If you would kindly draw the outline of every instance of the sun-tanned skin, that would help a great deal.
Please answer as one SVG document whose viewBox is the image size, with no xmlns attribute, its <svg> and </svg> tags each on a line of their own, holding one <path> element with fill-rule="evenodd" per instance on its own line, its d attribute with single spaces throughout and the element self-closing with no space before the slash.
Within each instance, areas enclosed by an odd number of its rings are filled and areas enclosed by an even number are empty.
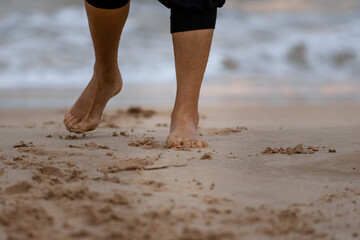
<svg viewBox="0 0 360 240">
<path fill-rule="evenodd" d="M 65 114 L 64 123 L 67 129 L 71 132 L 80 133 L 93 130 L 96 128 L 100 121 L 102 113 L 109 99 L 119 93 L 122 87 L 122 81 L 117 61 L 118 49 L 121 34 L 128 15 L 130 4 L 118 9 L 114 9 L 108 10 L 96 8 L 85 2 L 86 10 L 95 53 L 94 75 L 92 79 L 76 102 L 69 111 Z"/>
<path fill-rule="evenodd" d="M 207 147 L 208 144 L 200 138 L 197 129 L 199 120 L 198 111 L 198 103 L 201 86 L 208 59 L 213 35 L 213 29 L 207 29 L 205 30 L 200 30 L 175 33 L 172 35 L 174 50 L 176 72 L 177 84 L 177 91 L 175 105 L 172 114 L 169 136 L 167 140 L 167 145 L 170 147 L 182 145 L 190 147 Z"/>
<path fill-rule="evenodd" d="M 65 114 L 64 123 L 67 129 L 72 132 L 80 133 L 93 130 L 96 128 L 100 121 L 102 113 L 109 99 L 119 93 L 122 87 L 122 79 L 118 67 L 117 56 L 120 37 L 129 12 L 129 4 L 119 9 L 108 10 L 95 8 L 85 2 L 91 34 L 95 52 L 95 61 L 93 77 L 79 98 L 69 111 Z M 213 29 L 207 29 L 203 30 L 199 30 L 173 33 L 173 38 L 177 83 L 177 91 L 175 103 L 171 118 L 170 134 L 167 139 L 167 146 L 172 147 L 183 146 L 196 148 L 207 147 L 208 145 L 205 141 L 200 138 L 197 129 L 199 120 L 198 111 L 198 103 L 200 90 L 209 55 L 213 33 Z"/>
</svg>

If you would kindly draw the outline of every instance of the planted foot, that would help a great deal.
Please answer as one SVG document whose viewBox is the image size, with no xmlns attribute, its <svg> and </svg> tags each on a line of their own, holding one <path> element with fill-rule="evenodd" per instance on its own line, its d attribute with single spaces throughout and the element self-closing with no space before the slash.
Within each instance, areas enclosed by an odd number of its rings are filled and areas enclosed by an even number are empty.
<svg viewBox="0 0 360 240">
<path fill-rule="evenodd" d="M 172 147 L 178 147 L 183 146 L 191 148 L 204 148 L 208 146 L 208 144 L 206 141 L 202 140 L 197 130 L 198 120 L 198 114 L 190 114 L 190 116 L 186 114 L 182 114 L 179 112 L 174 114 L 173 113 L 170 129 L 170 133 L 167 139 L 167 146 L 171 148 Z"/>
</svg>

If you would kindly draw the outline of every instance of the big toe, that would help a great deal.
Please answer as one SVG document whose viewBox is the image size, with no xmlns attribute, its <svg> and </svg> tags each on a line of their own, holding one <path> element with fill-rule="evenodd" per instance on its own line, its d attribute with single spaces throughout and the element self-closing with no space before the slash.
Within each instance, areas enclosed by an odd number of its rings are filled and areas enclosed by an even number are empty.
<svg viewBox="0 0 360 240">
<path fill-rule="evenodd" d="M 71 120 L 73 117 L 70 113 L 71 112 L 67 112 L 66 114 L 65 112 L 63 123 L 66 125 L 68 125 Z"/>
<path fill-rule="evenodd" d="M 172 137 L 168 137 L 167 142 L 166 142 L 168 147 L 171 148 L 171 147 L 175 147 L 180 146 L 180 141 L 176 138 Z"/>
<path fill-rule="evenodd" d="M 80 123 L 77 123 L 73 124 L 70 128 L 69 126 L 69 131 L 71 132 L 80 133 L 84 132 L 83 130 L 84 128 L 82 124 Z"/>
<path fill-rule="evenodd" d="M 92 124 L 88 122 L 82 121 L 77 123 L 76 123 L 71 127 L 71 131 L 77 133 L 81 133 L 94 130 L 96 128 L 97 124 Z"/>
<path fill-rule="evenodd" d="M 68 114 L 66 114 L 63 123 L 64 121 L 64 125 L 68 128 L 72 128 L 72 127 L 74 124 L 79 122 L 79 119 L 75 117 L 75 116 L 70 113 Z"/>
<path fill-rule="evenodd" d="M 75 125 L 79 124 L 80 122 L 80 120 L 74 117 L 75 118 L 70 119 L 72 120 L 68 122 L 70 123 L 67 124 L 67 128 L 69 129 L 73 129 Z"/>
</svg>

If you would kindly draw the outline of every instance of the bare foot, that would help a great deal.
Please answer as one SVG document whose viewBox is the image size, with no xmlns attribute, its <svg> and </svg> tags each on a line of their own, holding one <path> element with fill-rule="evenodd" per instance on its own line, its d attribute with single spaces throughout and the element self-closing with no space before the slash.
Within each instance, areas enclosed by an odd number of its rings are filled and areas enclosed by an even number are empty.
<svg viewBox="0 0 360 240">
<path fill-rule="evenodd" d="M 208 146 L 208 144 L 206 141 L 202 140 L 197 130 L 198 121 L 198 114 L 194 114 L 189 116 L 186 114 L 182 114 L 179 112 L 173 114 L 170 129 L 170 133 L 167 139 L 167 146 L 171 148 L 171 147 L 175 147 L 182 146 L 193 148 L 204 148 Z"/>
<path fill-rule="evenodd" d="M 94 130 L 98 125 L 100 121 L 103 111 L 109 99 L 119 93 L 122 87 L 122 80 L 119 71 L 115 71 L 115 74 L 95 74 L 81 95 L 72 107 L 65 115 L 64 120 L 64 124 L 68 131 L 78 133 Z"/>
</svg>

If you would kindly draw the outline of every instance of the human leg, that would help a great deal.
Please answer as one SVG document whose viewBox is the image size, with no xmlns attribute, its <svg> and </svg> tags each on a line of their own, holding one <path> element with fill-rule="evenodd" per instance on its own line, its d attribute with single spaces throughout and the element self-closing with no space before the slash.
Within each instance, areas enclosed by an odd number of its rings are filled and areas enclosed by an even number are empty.
<svg viewBox="0 0 360 240">
<path fill-rule="evenodd" d="M 98 8 L 102 6 L 101 0 L 90 0 L 85 4 L 95 55 L 95 60 L 93 77 L 83 92 L 72 107 L 65 115 L 64 119 L 64 123 L 67 129 L 72 132 L 80 133 L 93 130 L 96 128 L 100 121 L 102 113 L 109 99 L 119 93 L 122 87 L 122 80 L 118 66 L 117 57 L 118 51 L 118 47 L 122 31 L 128 15 L 130 3 L 126 0 L 121 1 L 117 1 L 115 5 L 105 5 L 104 8 Z M 99 7 L 95 3 L 100 3 Z"/>
<path fill-rule="evenodd" d="M 171 27 L 174 50 L 176 72 L 177 84 L 177 90 L 175 103 L 171 118 L 170 133 L 167 139 L 167 145 L 170 147 L 182 146 L 191 147 L 208 147 L 207 141 L 202 140 L 197 130 L 199 121 L 198 108 L 198 103 L 200 91 L 210 51 L 216 17 L 216 9 L 197 10 L 182 8 L 172 8 Z"/>
<path fill-rule="evenodd" d="M 213 29 L 205 29 L 201 30 L 189 31 L 173 33 L 173 40 L 177 82 L 177 90 L 175 103 L 172 114 L 171 120 L 170 133 L 166 143 L 170 147 L 182 145 L 189 147 L 206 147 L 207 143 L 203 140 L 202 140 L 197 131 L 199 119 L 198 110 L 198 103 L 201 86 L 209 54 L 213 33 Z"/>
</svg>

